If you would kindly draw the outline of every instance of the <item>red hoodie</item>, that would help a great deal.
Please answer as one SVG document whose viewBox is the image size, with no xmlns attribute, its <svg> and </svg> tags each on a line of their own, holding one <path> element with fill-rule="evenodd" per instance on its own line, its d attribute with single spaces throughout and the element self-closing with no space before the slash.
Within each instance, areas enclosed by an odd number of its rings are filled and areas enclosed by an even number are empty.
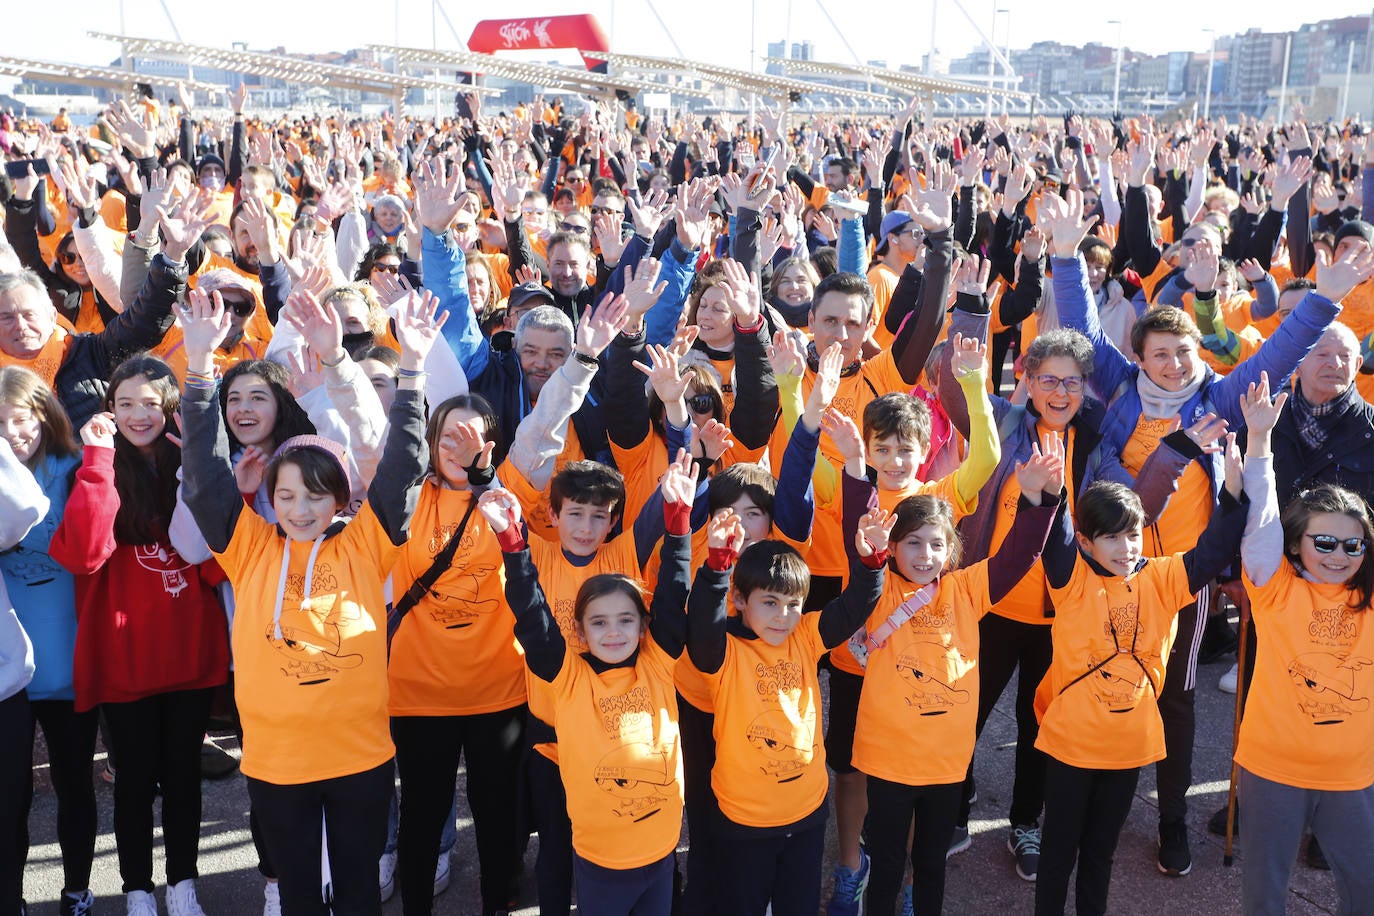
<svg viewBox="0 0 1374 916">
<path fill-rule="evenodd" d="M 226 619 L 212 587 L 224 577 L 214 561 L 191 566 L 176 553 L 164 531 L 155 543 L 139 545 L 117 543 L 112 529 L 120 503 L 115 486 L 114 449 L 87 446 L 62 520 L 50 543 L 50 556 L 75 575 L 78 624 L 75 646 L 74 681 L 76 710 L 83 711 L 108 702 L 129 702 L 164 692 L 214 687 L 227 681 L 229 653 Z"/>
</svg>

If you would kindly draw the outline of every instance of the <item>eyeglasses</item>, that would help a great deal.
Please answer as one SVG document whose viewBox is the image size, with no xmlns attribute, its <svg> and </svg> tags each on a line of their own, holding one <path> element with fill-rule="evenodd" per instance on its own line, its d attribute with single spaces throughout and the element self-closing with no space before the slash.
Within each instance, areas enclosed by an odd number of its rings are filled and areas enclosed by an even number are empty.
<svg viewBox="0 0 1374 916">
<path fill-rule="evenodd" d="M 532 215 L 542 217 L 548 213 L 548 209 L 545 207 L 540 207 L 528 206 L 522 208 L 522 212 L 527 216 Z"/>
<path fill-rule="evenodd" d="M 65 265 L 75 265 L 80 259 L 79 255 L 75 250 L 69 249 L 58 253 L 58 258 L 61 263 Z"/>
<path fill-rule="evenodd" d="M 589 211 L 593 216 L 605 214 L 610 214 L 618 216 L 623 216 L 622 211 L 607 207 L 601 206 L 592 206 Z"/>
<path fill-rule="evenodd" d="M 700 414 L 713 413 L 717 403 L 714 397 L 710 394 L 696 394 L 686 398 L 686 402 L 687 406 L 692 412 Z"/>
<path fill-rule="evenodd" d="M 566 223 L 560 223 L 559 227 L 560 231 L 578 234 L 586 234 L 590 231 L 588 227 L 583 226 L 573 223 Z"/>
<path fill-rule="evenodd" d="M 1368 545 L 1364 538 L 1354 538 L 1340 539 L 1332 535 L 1318 534 L 1319 535 L 1305 534 L 1305 536 L 1312 539 L 1315 550 L 1321 554 L 1332 554 L 1339 545 L 1348 557 L 1359 557 L 1364 555 Z"/>
<path fill-rule="evenodd" d="M 1054 393 L 1061 385 L 1067 393 L 1074 394 L 1080 393 L 1083 389 L 1083 378 L 1079 376 L 1070 376 L 1061 378 L 1053 375 L 1043 374 L 1032 377 L 1032 381 L 1041 392 L 1048 394 Z"/>
<path fill-rule="evenodd" d="M 373 265 L 372 270 L 375 272 L 382 272 L 394 275 L 399 272 L 399 265 L 388 264 L 379 262 Z"/>
<path fill-rule="evenodd" d="M 587 180 L 581 176 L 570 176 L 565 180 L 569 183 L 583 183 Z"/>
</svg>

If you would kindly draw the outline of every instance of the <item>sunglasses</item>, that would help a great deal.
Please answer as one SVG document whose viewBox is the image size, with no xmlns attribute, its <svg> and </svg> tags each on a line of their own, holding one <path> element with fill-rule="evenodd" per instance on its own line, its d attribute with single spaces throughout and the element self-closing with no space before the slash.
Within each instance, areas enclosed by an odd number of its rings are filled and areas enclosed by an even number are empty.
<svg viewBox="0 0 1374 916">
<path fill-rule="evenodd" d="M 565 180 L 569 183 L 583 183 L 587 180 L 583 177 L 579 176 L 570 176 Z"/>
<path fill-rule="evenodd" d="M 256 311 L 256 303 L 250 299 L 244 299 L 236 297 L 231 298 L 221 295 L 225 307 L 240 317 L 249 317 Z"/>
<path fill-rule="evenodd" d="M 1062 378 L 1052 375 L 1044 374 L 1035 376 L 1032 380 L 1040 391 L 1047 394 L 1052 393 L 1062 386 L 1067 393 L 1074 394 L 1080 393 L 1083 389 L 1084 379 L 1080 376 L 1070 376 Z"/>
<path fill-rule="evenodd" d="M 1368 545 L 1364 538 L 1354 538 L 1340 539 L 1332 535 L 1317 534 L 1319 535 L 1305 534 L 1313 541 L 1313 545 L 1316 551 L 1321 554 L 1332 554 L 1339 545 L 1348 557 L 1359 557 L 1364 555 Z"/>
<path fill-rule="evenodd" d="M 455 232 L 465 234 L 471 231 L 475 228 L 475 224 L 471 222 L 457 222 L 453 227 Z"/>
<path fill-rule="evenodd" d="M 618 216 L 622 215 L 621 211 L 606 207 L 591 206 L 590 212 L 593 216 L 605 214 L 610 214 Z"/>
<path fill-rule="evenodd" d="M 73 250 L 69 249 L 58 253 L 58 258 L 61 263 L 65 265 L 75 265 L 79 260 L 79 254 Z"/>
<path fill-rule="evenodd" d="M 394 275 L 399 272 L 399 265 L 394 265 L 382 263 L 374 263 L 372 270 Z"/>
<path fill-rule="evenodd" d="M 711 394 L 697 394 L 686 398 L 686 405 L 692 412 L 700 414 L 713 413 L 716 406 L 716 400 Z"/>
<path fill-rule="evenodd" d="M 560 223 L 559 227 L 560 231 L 578 234 L 586 234 L 590 231 L 589 228 L 576 224 L 566 223 Z"/>
</svg>

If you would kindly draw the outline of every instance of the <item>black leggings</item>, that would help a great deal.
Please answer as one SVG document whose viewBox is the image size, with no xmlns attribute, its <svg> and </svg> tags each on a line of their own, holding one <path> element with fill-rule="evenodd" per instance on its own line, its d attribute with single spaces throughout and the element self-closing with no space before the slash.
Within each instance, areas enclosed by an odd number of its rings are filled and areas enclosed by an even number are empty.
<svg viewBox="0 0 1374 916">
<path fill-rule="evenodd" d="M 30 703 L 23 689 L 0 702 L 0 913 L 19 913 L 23 894 L 23 878 L 29 843 L 27 823 L 32 797 L 32 723 Z"/>
<path fill-rule="evenodd" d="M 164 692 L 132 702 L 103 704 L 117 777 L 114 788 L 114 823 L 123 892 L 153 891 L 154 802 L 160 790 L 162 797 L 162 819 L 168 886 L 196 877 L 201 818 L 201 749 L 210 711 L 212 689 Z"/>
<path fill-rule="evenodd" d="M 869 810 L 866 822 L 871 870 L 865 909 L 867 913 L 891 916 L 896 912 L 906 862 L 908 837 L 913 837 L 910 857 L 913 875 L 913 903 L 917 914 L 938 914 L 942 912 L 945 881 L 945 860 L 959 812 L 963 783 L 912 786 L 886 781 L 870 775 L 866 780 Z"/>
<path fill-rule="evenodd" d="M 336 916 L 376 916 L 381 913 L 378 862 L 385 847 L 387 814 L 394 787 L 394 762 L 389 760 L 377 768 L 351 775 L 297 785 L 278 785 L 248 777 L 248 790 L 273 864 L 278 873 L 282 912 L 288 916 L 307 914 L 322 916 L 332 911 L 322 900 L 321 877 L 322 830 L 326 831 L 333 892 L 332 913 Z"/>
<path fill-rule="evenodd" d="M 1177 634 L 1167 661 L 1165 681 L 1157 702 L 1164 729 L 1166 757 L 1155 764 L 1160 824 L 1185 821 L 1187 810 L 1186 794 L 1192 783 L 1192 762 L 1195 738 L 1195 691 L 1197 660 L 1205 622 L 1207 589 L 1203 589 L 1204 602 L 1201 610 L 1198 604 L 1191 604 L 1181 610 L 1178 616 Z"/>
<path fill-rule="evenodd" d="M 89 887 L 97 832 L 97 806 L 92 771 L 98 716 L 95 710 L 77 713 L 71 700 L 30 701 L 34 724 L 42 728 L 48 752 L 50 777 L 57 799 L 57 834 L 62 854 L 65 891 L 79 892 Z M 31 744 L 34 737 L 32 730 L 29 739 Z"/>
<path fill-rule="evenodd" d="M 704 916 L 710 911 L 708 903 L 714 870 L 711 861 L 710 826 L 720 815 L 718 802 L 711 786 L 711 772 L 714 766 L 716 749 L 713 734 L 714 715 L 699 709 L 679 694 L 678 699 L 679 721 L 684 777 L 685 813 L 688 827 L 689 843 L 686 859 L 686 887 L 682 895 L 681 908 L 684 916 Z"/>
<path fill-rule="evenodd" d="M 1035 895 L 1037 916 L 1059 916 L 1064 910 L 1070 876 L 1077 861 L 1075 892 L 1077 914 L 1084 916 L 1105 913 L 1115 848 L 1133 802 L 1140 768 L 1117 770 L 1094 770 L 1077 768 L 1051 758 L 1047 762 L 1045 792 L 1045 818 Z"/>
<path fill-rule="evenodd" d="M 523 704 L 512 709 L 479 715 L 436 717 L 406 716 L 390 720 L 401 784 L 400 818 L 398 835 L 399 883 L 406 915 L 432 913 L 434 877 L 443 826 L 454 800 L 456 775 L 460 758 L 466 758 L 467 796 L 474 823 L 480 868 L 483 914 L 508 908 L 518 856 L 516 816 L 518 777 L 527 709 Z"/>
<path fill-rule="evenodd" d="M 980 620 L 979 683 L 979 703 L 975 734 L 981 736 L 988 719 L 1014 673 L 1018 675 L 1015 709 L 1017 728 L 1014 775 L 1009 816 L 1012 826 L 1028 826 L 1038 824 L 1043 805 L 1046 755 L 1034 747 L 1039 727 L 1033 707 L 1036 689 L 1049 669 L 1052 653 L 1051 626 L 1013 621 L 994 613 L 988 613 Z M 974 785 L 973 772 L 974 763 L 971 758 L 962 793 L 960 825 L 968 823 Z"/>
<path fill-rule="evenodd" d="M 789 833 L 786 828 L 764 831 L 729 823 L 722 817 L 713 833 L 713 845 L 716 855 L 711 912 L 742 916 L 764 916 L 771 902 L 773 912 L 779 916 L 817 913 L 820 908 L 820 886 L 826 829 L 825 818 L 807 817 L 808 826 Z"/>
<path fill-rule="evenodd" d="M 565 791 L 558 766 L 536 750 L 529 750 L 527 764 L 528 790 L 532 814 L 539 837 L 539 843 L 536 870 L 539 910 L 542 916 L 567 916 L 571 907 L 571 891 L 573 880 L 573 856 L 571 826 Z"/>
</svg>

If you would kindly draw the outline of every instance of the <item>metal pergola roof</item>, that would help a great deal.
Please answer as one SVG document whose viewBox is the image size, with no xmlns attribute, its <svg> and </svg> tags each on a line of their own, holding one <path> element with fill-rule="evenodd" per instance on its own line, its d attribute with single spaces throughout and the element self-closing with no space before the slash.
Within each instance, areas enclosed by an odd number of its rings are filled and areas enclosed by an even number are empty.
<svg viewBox="0 0 1374 916">
<path fill-rule="evenodd" d="M 797 79 L 717 66 L 687 59 L 623 54 L 599 51 L 583 50 L 582 54 L 588 58 L 606 61 L 617 66 L 663 73 L 678 73 L 743 91 L 780 98 L 815 93 L 891 103 L 891 95 L 821 84 Z"/>
<path fill-rule="evenodd" d="M 416 88 L 451 92 L 459 90 L 487 93 L 493 90 L 411 75 L 389 73 L 380 69 L 326 63 L 280 54 L 230 50 L 175 41 L 90 32 L 90 36 L 120 43 L 126 56 L 139 56 L 169 60 L 298 84 L 381 94 L 393 94 Z"/>
<path fill-rule="evenodd" d="M 933 92 L 948 94 L 963 94 L 985 96 L 990 93 L 994 96 L 1030 100 L 1033 94 L 1022 91 L 994 87 L 990 89 L 988 85 L 928 76 L 902 71 L 862 65 L 825 62 L 769 57 L 768 62 L 783 65 L 789 72 L 804 73 L 877 82 L 909 94 Z M 1011 79 L 1015 77 L 999 77 L 996 79 Z"/>
<path fill-rule="evenodd" d="M 169 75 L 148 74 L 110 67 L 96 67 L 0 55 L 0 74 L 20 79 L 49 81 L 122 92 L 130 91 L 136 83 L 167 85 L 185 84 L 188 88 L 199 91 L 224 92 L 226 87 L 214 84 L 182 79 Z"/>
<path fill-rule="evenodd" d="M 394 55 L 400 65 L 409 69 L 430 69 L 436 67 L 461 70 L 539 86 L 558 87 L 578 92 L 603 93 L 618 90 L 630 92 L 666 92 L 705 98 L 710 94 L 694 87 L 645 80 L 626 76 L 597 73 L 580 68 L 514 61 L 488 54 L 473 52 L 428 49 L 371 44 L 371 49 Z"/>
</svg>

